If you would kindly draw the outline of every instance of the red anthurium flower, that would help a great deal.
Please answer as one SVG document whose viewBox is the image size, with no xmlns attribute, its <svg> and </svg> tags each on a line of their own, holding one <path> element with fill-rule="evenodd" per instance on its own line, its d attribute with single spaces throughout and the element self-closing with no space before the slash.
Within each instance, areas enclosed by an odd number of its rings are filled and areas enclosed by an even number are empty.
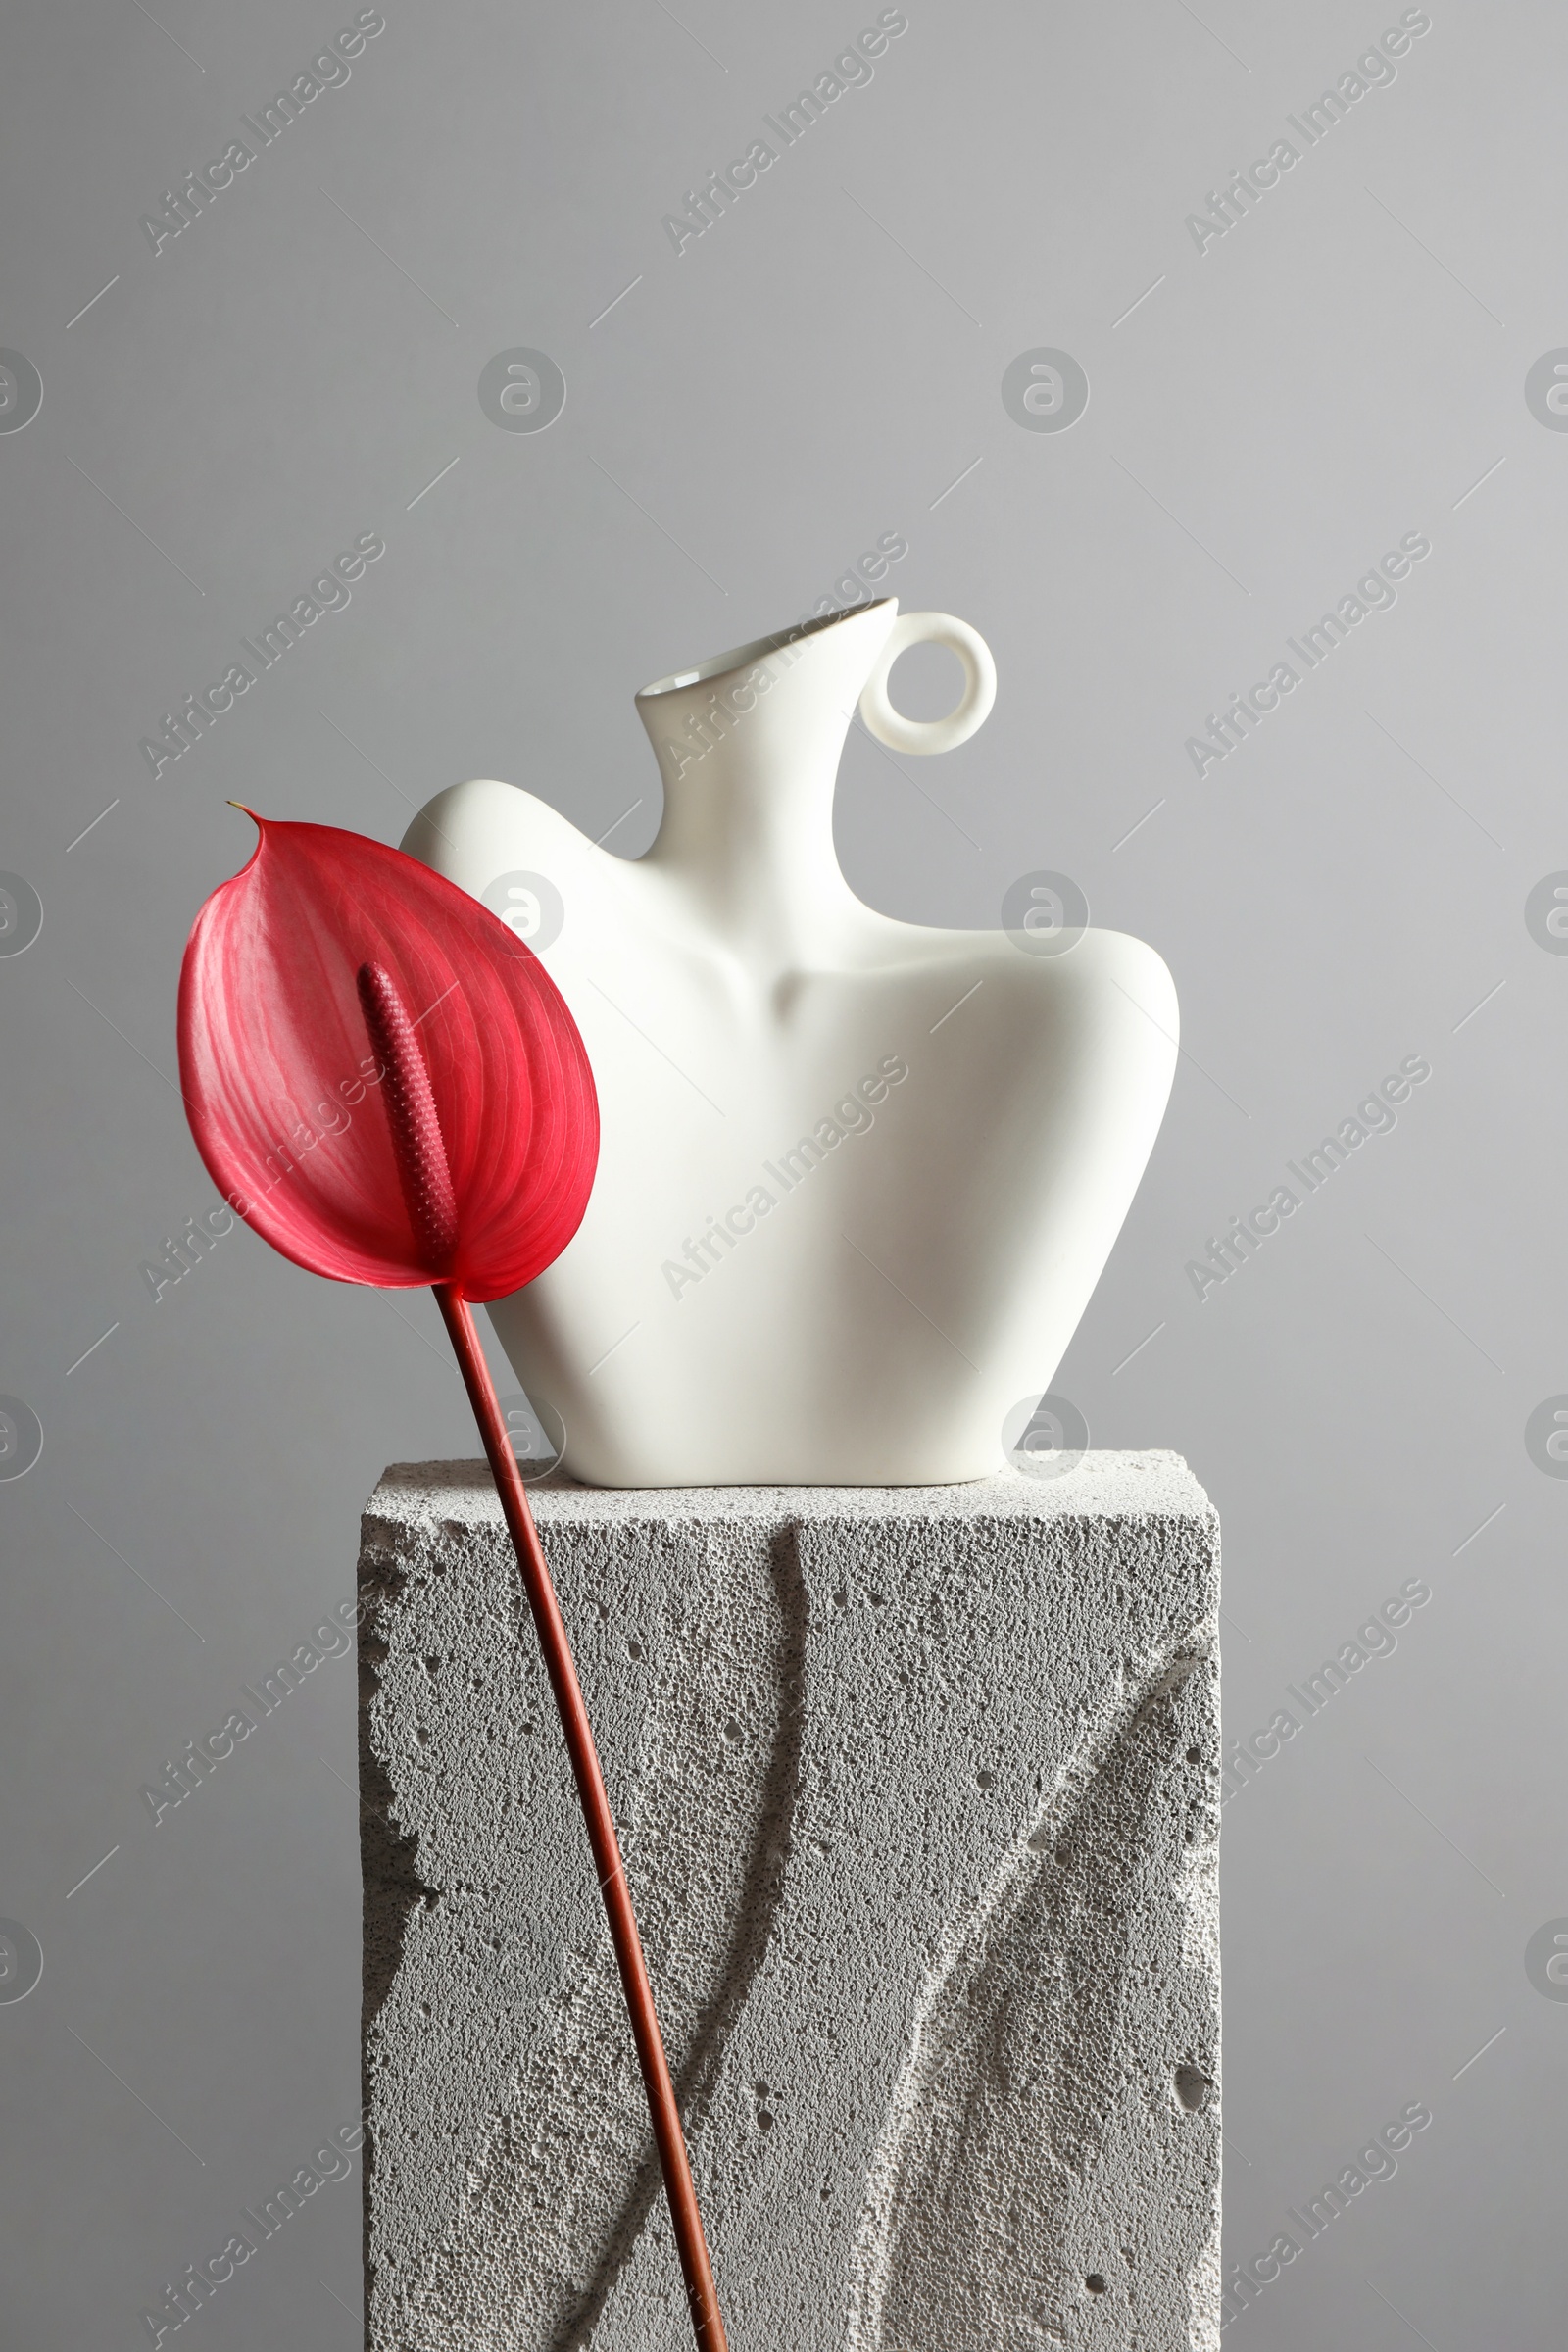
<svg viewBox="0 0 1568 2352">
<path fill-rule="evenodd" d="M 596 1169 L 599 1124 L 593 1078 L 572 1017 L 542 964 L 503 923 L 469 896 L 401 852 L 337 828 L 257 819 L 261 837 L 248 866 L 210 897 L 192 931 L 182 969 L 178 1022 L 181 1079 L 198 1152 L 229 1203 L 287 1258 L 322 1276 L 391 1288 L 447 1282 L 468 1299 L 491 1300 L 525 1285 L 554 1260 L 580 1225 Z"/>
<path fill-rule="evenodd" d="M 234 1209 L 294 1263 L 331 1278 L 387 1288 L 431 1285 L 452 1340 L 493 1472 L 563 1726 L 631 2021 L 699 2352 L 725 2352 L 725 2340 L 681 2124 L 607 1794 L 563 1619 L 468 1301 L 501 1298 L 542 1273 L 577 1232 L 591 1191 L 600 1140 L 597 1099 L 583 1045 L 567 1008 L 540 963 L 504 924 L 462 891 L 400 852 L 337 828 L 256 820 L 262 836 L 247 867 L 209 899 L 193 927 L 182 966 L 178 1015 L 179 1065 L 192 1132 L 207 1168 Z"/>
</svg>

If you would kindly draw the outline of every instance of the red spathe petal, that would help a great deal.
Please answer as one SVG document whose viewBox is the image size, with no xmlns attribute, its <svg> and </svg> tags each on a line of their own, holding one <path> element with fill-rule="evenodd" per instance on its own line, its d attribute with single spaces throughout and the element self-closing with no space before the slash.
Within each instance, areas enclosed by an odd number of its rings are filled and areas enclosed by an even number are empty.
<svg viewBox="0 0 1568 2352">
<path fill-rule="evenodd" d="M 598 1157 L 599 1109 L 586 1054 L 568 1009 L 540 962 L 503 922 L 454 885 L 399 851 L 333 827 L 257 820 L 262 835 L 248 866 L 210 897 L 191 931 L 181 974 L 178 1020 L 180 1074 L 193 1135 L 205 1164 L 231 1206 L 287 1258 L 328 1278 L 397 1288 L 451 1280 L 470 1300 L 496 1299 L 534 1279 L 571 1240 L 586 1208 Z M 418 1043 L 450 1175 L 457 1242 L 443 1261 L 410 1212 L 383 1088 L 386 1073 L 368 1028 L 358 976 L 367 965 L 385 975 Z"/>
</svg>

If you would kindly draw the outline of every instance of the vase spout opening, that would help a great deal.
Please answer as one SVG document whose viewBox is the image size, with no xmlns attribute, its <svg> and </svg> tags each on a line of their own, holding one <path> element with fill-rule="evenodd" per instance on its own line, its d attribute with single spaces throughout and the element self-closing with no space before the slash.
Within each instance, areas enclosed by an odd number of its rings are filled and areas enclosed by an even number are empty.
<svg viewBox="0 0 1568 2352">
<path fill-rule="evenodd" d="M 889 624 L 897 613 L 897 598 L 882 598 L 863 603 L 835 613 L 809 618 L 791 627 L 726 651 L 643 686 L 634 697 L 639 708 L 667 695 L 698 686 L 707 686 L 760 666 L 769 666 L 782 660 L 784 666 L 792 665 L 796 648 L 877 612 L 884 614 Z"/>
</svg>

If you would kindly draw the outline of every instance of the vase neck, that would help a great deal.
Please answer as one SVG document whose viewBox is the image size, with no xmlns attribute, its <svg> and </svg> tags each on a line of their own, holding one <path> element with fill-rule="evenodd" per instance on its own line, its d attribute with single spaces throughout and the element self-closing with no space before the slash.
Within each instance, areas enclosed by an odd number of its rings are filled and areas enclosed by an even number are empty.
<svg viewBox="0 0 1568 2352">
<path fill-rule="evenodd" d="M 647 863 L 667 873 L 720 934 L 748 942 L 769 959 L 810 950 L 812 940 L 858 903 L 842 878 L 832 840 L 833 804 L 841 751 L 856 704 L 897 615 L 896 601 L 887 601 L 746 646 L 643 690 L 636 702 L 657 757 L 664 789 L 664 814 Z"/>
</svg>

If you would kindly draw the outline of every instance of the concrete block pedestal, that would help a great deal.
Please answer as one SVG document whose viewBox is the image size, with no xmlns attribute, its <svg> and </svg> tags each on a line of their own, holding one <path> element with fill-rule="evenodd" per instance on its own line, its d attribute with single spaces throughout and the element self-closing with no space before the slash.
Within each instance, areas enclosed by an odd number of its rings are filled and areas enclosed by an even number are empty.
<svg viewBox="0 0 1568 2352">
<path fill-rule="evenodd" d="M 598 1491 L 551 1481 L 532 1494 L 599 1740 L 684 2114 L 733 2352 L 1213 2352 L 1219 2341 L 1217 1520 L 1178 1456 L 1093 1453 L 1055 1482 L 1009 1475 L 956 1488 Z M 690 2333 L 620 1993 L 556 1720 L 493 1487 L 479 1462 L 395 1466 L 368 1506 L 361 1562 L 368 2343 L 386 2352 L 682 2352 Z"/>
</svg>

